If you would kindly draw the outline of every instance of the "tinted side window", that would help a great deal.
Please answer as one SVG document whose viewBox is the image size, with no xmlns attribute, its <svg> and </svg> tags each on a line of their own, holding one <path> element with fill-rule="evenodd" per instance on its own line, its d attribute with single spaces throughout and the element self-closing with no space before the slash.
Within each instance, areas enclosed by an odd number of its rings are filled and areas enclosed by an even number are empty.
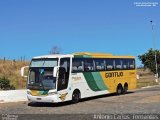
<svg viewBox="0 0 160 120">
<path fill-rule="evenodd" d="M 129 69 L 129 66 L 128 59 L 123 59 L 123 65 L 122 66 L 124 70 L 127 69 Z"/>
<path fill-rule="evenodd" d="M 84 59 L 84 71 L 93 71 L 94 69 L 93 59 Z"/>
<path fill-rule="evenodd" d="M 80 72 L 84 71 L 84 64 L 83 59 L 81 59 L 73 58 L 72 63 L 72 72 Z"/>
<path fill-rule="evenodd" d="M 115 69 L 117 70 L 122 69 L 122 60 L 120 59 L 115 59 Z"/>
<path fill-rule="evenodd" d="M 105 60 L 103 59 L 96 59 L 94 60 L 95 62 L 95 68 L 97 71 L 101 71 L 105 70 L 105 66 L 106 68 L 105 64 Z"/>
<path fill-rule="evenodd" d="M 112 59 L 106 59 L 106 70 L 113 70 L 114 68 L 114 60 Z"/>
<path fill-rule="evenodd" d="M 135 69 L 135 60 L 133 59 L 123 59 L 123 63 L 122 67 L 123 65 L 123 69 Z"/>
<path fill-rule="evenodd" d="M 135 63 L 134 59 L 129 59 L 128 61 L 129 65 L 129 69 L 135 69 Z"/>
</svg>

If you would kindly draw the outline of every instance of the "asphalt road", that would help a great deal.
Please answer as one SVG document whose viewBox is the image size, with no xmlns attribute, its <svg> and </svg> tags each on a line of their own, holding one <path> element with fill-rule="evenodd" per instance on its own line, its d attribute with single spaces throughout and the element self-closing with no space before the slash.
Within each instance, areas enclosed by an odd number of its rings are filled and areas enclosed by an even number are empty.
<svg viewBox="0 0 160 120">
<path fill-rule="evenodd" d="M 60 114 L 67 119 L 65 116 L 67 115 L 65 114 L 76 114 L 77 117 L 79 113 L 79 119 L 87 117 L 85 115 L 87 114 L 91 115 L 100 114 L 127 114 L 131 113 L 132 114 L 159 114 L 160 116 L 160 84 L 159 86 L 131 91 L 127 94 L 118 96 L 114 94 L 107 95 L 90 98 L 85 99 L 81 100 L 82 101 L 77 104 L 72 104 L 69 102 L 55 104 L 43 103 L 30 103 L 26 102 L 6 103 L 0 104 L 0 113 L 1 115 L 8 114 L 15 114 L 13 115 L 20 114 L 25 116 L 23 117 L 29 116 L 32 118 L 30 115 L 24 115 L 27 114 L 43 114 L 45 119 L 45 114 L 55 115 L 56 114 Z M 60 118 L 58 115 L 56 118 Z"/>
</svg>

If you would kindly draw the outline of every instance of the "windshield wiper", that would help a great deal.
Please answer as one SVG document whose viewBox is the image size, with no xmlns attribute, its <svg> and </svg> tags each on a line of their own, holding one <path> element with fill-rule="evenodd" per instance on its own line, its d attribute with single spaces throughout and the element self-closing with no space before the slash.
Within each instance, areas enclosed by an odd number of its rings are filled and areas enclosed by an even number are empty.
<svg viewBox="0 0 160 120">
<path fill-rule="evenodd" d="M 45 59 L 42 65 L 43 65 L 42 68 L 44 65 L 45 63 Z"/>
</svg>

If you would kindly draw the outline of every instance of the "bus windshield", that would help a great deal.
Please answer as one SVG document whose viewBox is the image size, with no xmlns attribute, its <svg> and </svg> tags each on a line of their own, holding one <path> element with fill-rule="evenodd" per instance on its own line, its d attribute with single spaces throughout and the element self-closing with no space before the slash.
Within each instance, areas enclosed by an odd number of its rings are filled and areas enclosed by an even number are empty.
<svg viewBox="0 0 160 120">
<path fill-rule="evenodd" d="M 37 60 L 32 60 L 29 70 L 28 86 L 28 89 L 43 89 L 45 90 L 56 89 L 56 79 L 57 78 L 53 77 L 53 70 L 54 66 L 57 66 L 58 60 L 59 59 L 39 59 L 41 60 L 35 59 Z"/>
<path fill-rule="evenodd" d="M 31 67 L 53 67 L 57 66 L 58 62 L 58 59 L 32 59 L 30 66 Z"/>
</svg>

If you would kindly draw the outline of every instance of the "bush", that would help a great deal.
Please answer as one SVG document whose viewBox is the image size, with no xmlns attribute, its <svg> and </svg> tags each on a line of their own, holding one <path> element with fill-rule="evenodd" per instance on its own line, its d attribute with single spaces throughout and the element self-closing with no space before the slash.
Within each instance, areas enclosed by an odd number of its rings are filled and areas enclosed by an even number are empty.
<svg viewBox="0 0 160 120">
<path fill-rule="evenodd" d="M 0 89 L 5 90 L 15 89 L 16 88 L 12 85 L 10 85 L 10 80 L 9 80 L 4 77 L 2 78 L 0 78 Z"/>
<path fill-rule="evenodd" d="M 142 63 L 144 66 L 144 68 L 149 68 L 155 75 L 156 73 L 157 72 L 158 72 L 159 77 L 158 75 L 159 78 L 160 76 L 160 50 L 157 50 L 149 49 L 148 52 L 147 52 L 143 54 L 138 56 L 139 60 L 143 62 Z M 155 53 L 156 55 L 156 62 L 155 63 Z M 156 63 L 157 62 L 157 71 L 156 70 Z"/>
</svg>

